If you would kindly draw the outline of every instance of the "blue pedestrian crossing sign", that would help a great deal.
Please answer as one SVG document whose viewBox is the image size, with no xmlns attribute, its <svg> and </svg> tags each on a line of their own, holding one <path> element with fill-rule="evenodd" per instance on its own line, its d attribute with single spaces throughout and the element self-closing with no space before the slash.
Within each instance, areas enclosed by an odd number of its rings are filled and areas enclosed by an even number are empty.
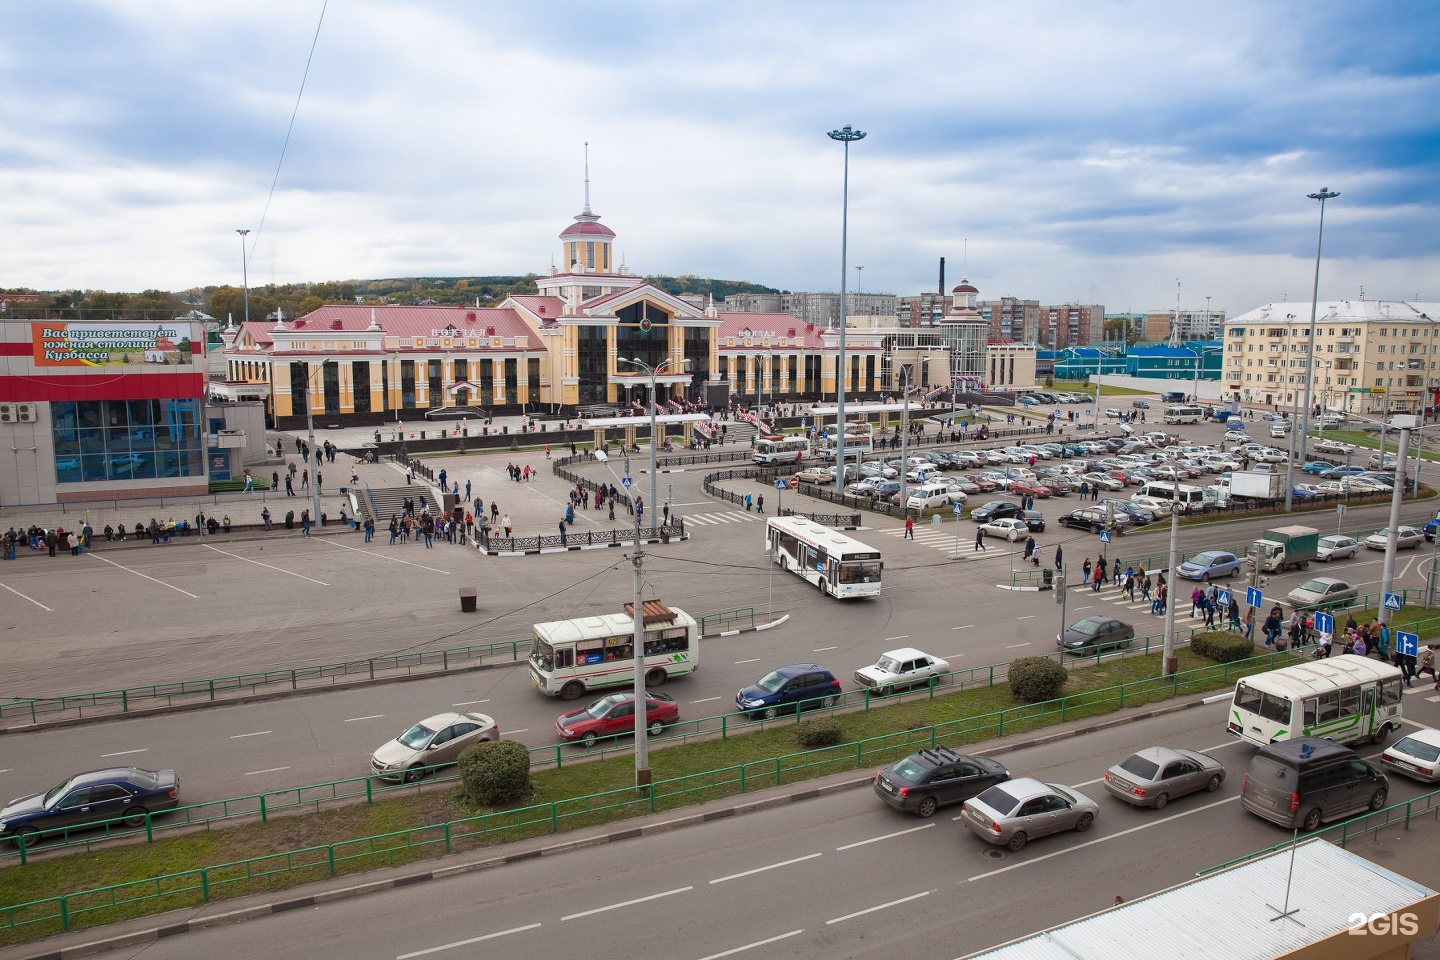
<svg viewBox="0 0 1440 960">
<path fill-rule="evenodd" d="M 1103 544 L 1107 544 L 1111 542 L 1111 536 L 1109 531 L 1101 531 L 1099 535 L 1099 541 Z"/>
<path fill-rule="evenodd" d="M 1228 590 L 1218 590 L 1216 597 L 1218 605 L 1227 609 L 1231 601 L 1231 592 Z"/>
<path fill-rule="evenodd" d="M 788 485 L 788 480 L 781 478 L 777 478 L 775 481 L 775 487 L 780 490 L 786 489 Z"/>
<path fill-rule="evenodd" d="M 1260 608 L 1264 602 L 1261 590 L 1255 587 L 1247 587 L 1246 592 L 1246 601 L 1248 606 L 1254 608 Z"/>
<path fill-rule="evenodd" d="M 1397 611 L 1401 609 L 1403 601 L 1401 595 L 1390 593 L 1384 594 L 1384 608 Z"/>
<path fill-rule="evenodd" d="M 632 486 L 632 477 L 626 476 L 621 479 L 621 486 L 627 489 Z"/>
<path fill-rule="evenodd" d="M 1398 653 L 1408 655 L 1414 657 L 1418 657 L 1419 651 L 1419 639 L 1417 634 L 1402 632 L 1397 632 L 1396 637 L 1396 649 Z"/>
<path fill-rule="evenodd" d="M 1317 633 L 1334 635 L 1334 619 L 1332 614 L 1321 612 L 1316 612 L 1314 616 L 1314 628 Z"/>
<path fill-rule="evenodd" d="M 952 506 L 953 513 L 958 517 L 963 514 L 963 505 L 960 503 L 954 503 Z"/>
</svg>

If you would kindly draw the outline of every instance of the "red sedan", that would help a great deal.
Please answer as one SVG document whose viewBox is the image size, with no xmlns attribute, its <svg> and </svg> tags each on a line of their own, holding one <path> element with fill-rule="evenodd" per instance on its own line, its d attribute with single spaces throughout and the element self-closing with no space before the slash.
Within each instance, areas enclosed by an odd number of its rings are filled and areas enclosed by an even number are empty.
<svg viewBox="0 0 1440 960">
<path fill-rule="evenodd" d="M 610 694 L 595 701 L 587 707 L 569 712 L 556 719 L 556 731 L 562 739 L 569 742 L 579 741 L 589 748 L 600 738 L 634 734 L 634 696 L 631 692 Z M 668 726 L 679 720 L 679 709 L 676 700 L 664 694 L 647 692 L 647 732 L 653 736 L 659 735 Z"/>
</svg>

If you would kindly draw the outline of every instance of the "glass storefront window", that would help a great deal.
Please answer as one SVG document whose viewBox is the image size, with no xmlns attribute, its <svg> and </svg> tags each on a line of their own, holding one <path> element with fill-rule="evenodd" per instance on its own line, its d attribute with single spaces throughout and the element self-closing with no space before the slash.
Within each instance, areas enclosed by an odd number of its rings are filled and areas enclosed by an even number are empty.
<svg viewBox="0 0 1440 960">
<path fill-rule="evenodd" d="M 71 401 L 51 403 L 56 474 L 58 483 L 112 481 L 204 475 L 203 447 L 197 400 L 131 400 L 127 401 Z"/>
</svg>

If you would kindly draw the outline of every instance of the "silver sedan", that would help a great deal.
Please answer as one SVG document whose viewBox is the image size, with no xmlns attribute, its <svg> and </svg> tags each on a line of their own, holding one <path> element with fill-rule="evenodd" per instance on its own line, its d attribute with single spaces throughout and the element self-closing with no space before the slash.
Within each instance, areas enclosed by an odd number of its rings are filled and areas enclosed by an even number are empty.
<svg viewBox="0 0 1440 960">
<path fill-rule="evenodd" d="M 964 802 L 960 819 L 970 831 L 992 844 L 1005 846 L 1012 851 L 1020 851 L 1029 839 L 1069 830 L 1084 832 L 1091 829 L 1099 806 L 1091 799 L 1069 787 L 1045 783 L 1032 778 L 1019 778 L 995 786 Z"/>
<path fill-rule="evenodd" d="M 1222 764 L 1205 754 L 1185 749 L 1177 750 L 1162 746 L 1153 746 L 1134 753 L 1108 770 L 1104 778 L 1104 785 L 1111 794 L 1132 805 L 1162 809 L 1172 799 L 1203 789 L 1212 792 L 1218 789 L 1225 779 L 1226 771 Z"/>
</svg>

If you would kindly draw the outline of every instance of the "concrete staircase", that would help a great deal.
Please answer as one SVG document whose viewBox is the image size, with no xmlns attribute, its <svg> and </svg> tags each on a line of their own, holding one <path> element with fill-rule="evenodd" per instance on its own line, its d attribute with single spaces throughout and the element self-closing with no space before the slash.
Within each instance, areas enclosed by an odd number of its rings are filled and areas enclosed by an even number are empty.
<svg viewBox="0 0 1440 960">
<path fill-rule="evenodd" d="M 403 515 L 405 498 L 414 499 L 416 515 L 427 508 L 432 516 L 438 516 L 441 512 L 441 505 L 436 500 L 434 491 L 429 486 L 415 485 L 380 488 L 368 488 L 362 485 L 356 492 L 361 515 L 373 519 L 378 529 L 384 528 L 392 515 L 398 517 Z"/>
</svg>

